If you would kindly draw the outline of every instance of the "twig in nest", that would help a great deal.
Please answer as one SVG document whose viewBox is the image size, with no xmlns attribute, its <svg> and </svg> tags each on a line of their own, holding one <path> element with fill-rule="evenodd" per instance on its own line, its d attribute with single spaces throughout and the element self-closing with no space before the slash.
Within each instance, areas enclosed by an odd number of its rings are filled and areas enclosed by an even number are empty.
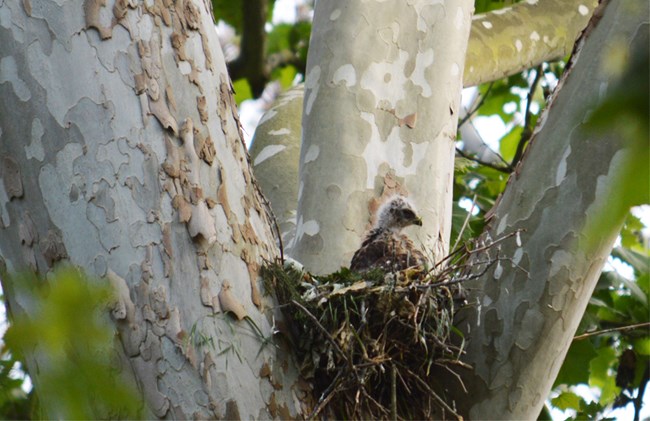
<svg viewBox="0 0 650 421">
<path fill-rule="evenodd" d="M 439 396 L 429 387 L 429 385 L 416 374 L 409 369 L 405 367 L 404 368 L 420 385 L 424 387 L 429 394 L 445 409 L 459 420 L 463 421 L 463 417 L 457 413 Z"/>
<path fill-rule="evenodd" d="M 456 360 L 441 359 L 435 362 L 438 366 L 442 367 L 451 373 L 458 381 L 462 388 L 465 393 L 468 393 L 468 391 L 464 384 L 460 375 L 452 370 L 446 365 L 447 364 L 458 364 L 469 369 L 473 368 L 469 365 L 460 361 Z M 441 364 L 440 362 L 445 362 L 445 364 Z"/>
<path fill-rule="evenodd" d="M 325 329 L 314 315 L 306 308 L 301 304 L 295 300 L 291 300 L 292 304 L 296 306 L 306 315 L 310 318 L 333 346 L 334 348 L 341 356 L 346 362 L 350 368 L 354 370 L 354 367 L 345 354 L 338 345 L 334 339 L 329 332 Z"/>
<path fill-rule="evenodd" d="M 363 393 L 364 397 L 374 404 L 377 408 L 385 414 L 387 415 L 390 413 L 387 408 L 386 408 L 382 405 L 369 394 L 368 394 L 364 387 L 360 388 L 361 393 Z"/>
<path fill-rule="evenodd" d="M 339 370 L 334 379 L 327 389 L 323 393 L 316 407 L 307 418 L 309 420 L 313 420 L 333 398 L 341 385 L 341 383 L 339 379 L 343 373 L 343 370 Z"/>
<path fill-rule="evenodd" d="M 340 368 L 336 375 L 326 390 L 322 394 L 318 404 L 311 414 L 305 419 L 310 420 L 315 418 L 336 394 L 339 384 L 340 386 L 339 379 L 344 371 Z"/>
<path fill-rule="evenodd" d="M 396 366 L 393 362 L 391 365 L 391 420 L 396 421 L 397 419 L 397 389 L 396 385 L 397 381 L 397 371 Z"/>
</svg>

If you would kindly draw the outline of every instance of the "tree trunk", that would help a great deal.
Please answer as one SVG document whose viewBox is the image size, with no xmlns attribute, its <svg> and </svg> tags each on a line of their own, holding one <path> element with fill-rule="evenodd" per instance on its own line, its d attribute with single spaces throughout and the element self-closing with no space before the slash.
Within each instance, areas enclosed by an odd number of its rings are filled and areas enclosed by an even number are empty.
<svg viewBox="0 0 650 421">
<path fill-rule="evenodd" d="M 559 370 L 604 265 L 622 225 L 629 203 L 617 204 L 622 182 L 621 176 L 633 160 L 632 145 L 625 142 L 616 130 L 594 131 L 589 118 L 616 78 L 605 65 L 614 49 L 634 52 L 634 44 L 648 48 L 648 4 L 622 0 L 609 2 L 599 23 L 596 18 L 575 51 L 569 70 L 565 73 L 520 165 L 510 179 L 503 195 L 493 210 L 493 215 L 480 241 L 481 246 L 520 230 L 520 234 L 477 256 L 474 271 L 482 276 L 472 285 L 470 304 L 462 324 L 468 343 L 465 361 L 475 368 L 464 379 L 470 395 L 456 399 L 470 419 L 536 419 Z"/>
<path fill-rule="evenodd" d="M 543 62 L 565 56 L 569 53 L 580 33 L 587 23 L 597 2 L 577 0 L 549 0 L 542 2 L 520 2 L 511 7 L 475 16 L 472 22 L 463 78 L 463 86 L 467 87 L 494 80 L 520 71 Z M 291 255 L 295 231 L 299 184 L 298 171 L 300 152 L 302 113 L 295 108 L 302 107 L 302 84 L 282 96 L 264 116 L 256 129 L 251 149 L 255 172 L 265 195 L 269 198 L 283 235 L 283 243 L 287 254 Z M 339 21 L 331 22 L 327 17 L 322 21 L 318 21 L 313 24 L 331 26 Z M 356 112 L 340 116 L 345 124 L 353 124 L 350 119 Z M 350 54 L 361 55 L 356 42 Z M 372 50 L 376 39 L 370 39 L 366 49 Z M 417 125 L 429 124 L 419 118 Z M 342 264 L 348 264 L 350 260 L 342 259 Z M 364 214 L 367 209 L 363 208 L 359 211 Z M 331 115 L 331 109 L 326 114 Z"/>
<path fill-rule="evenodd" d="M 149 408 L 158 417 L 241 418 L 294 416 L 298 413 L 292 389 L 296 376 L 288 354 L 266 345 L 258 356 L 264 338 L 251 334 L 250 325 L 221 313 L 229 309 L 251 318 L 265 337 L 272 336 L 272 312 L 257 283 L 261 261 L 277 255 L 270 217 L 253 180 L 241 134 L 230 83 L 216 35 L 209 2 L 186 0 L 164 8 L 161 3 L 80 1 L 62 3 L 46 1 L 3 2 L 0 8 L 0 70 L 0 256 L 10 271 L 34 270 L 43 277 L 58 261 L 67 260 L 112 283 L 121 296 L 113 312 L 122 338 L 123 352 L 141 386 Z M 187 339 L 193 331 L 231 345 L 239 354 L 196 346 Z M 11 313 L 30 315 L 8 279 L 2 279 Z M 27 365 L 38 391 L 38 369 L 47 362 L 32 356 Z"/>
<path fill-rule="evenodd" d="M 399 193 L 412 198 L 424 221 L 422 229 L 411 232 L 436 261 L 445 254 L 450 235 L 454 145 L 465 54 L 471 19 L 472 2 L 464 0 L 452 0 L 432 5 L 420 0 L 410 4 L 353 2 L 343 1 L 317 2 L 308 60 L 303 113 L 303 137 L 299 180 L 297 222 L 292 255 L 309 270 L 317 274 L 330 273 L 348 264 L 370 222 L 369 212 L 377 206 L 377 198 Z"/>
</svg>

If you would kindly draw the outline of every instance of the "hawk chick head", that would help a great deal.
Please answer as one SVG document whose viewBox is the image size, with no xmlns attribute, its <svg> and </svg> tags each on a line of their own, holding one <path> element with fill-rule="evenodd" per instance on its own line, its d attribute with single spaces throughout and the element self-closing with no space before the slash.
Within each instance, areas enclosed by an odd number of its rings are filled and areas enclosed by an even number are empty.
<svg viewBox="0 0 650 421">
<path fill-rule="evenodd" d="M 381 206 L 378 211 L 378 216 L 374 228 L 388 230 L 395 232 L 399 232 L 403 228 L 410 225 L 422 226 L 422 220 L 416 213 L 413 205 L 401 196 L 395 196 Z"/>
</svg>

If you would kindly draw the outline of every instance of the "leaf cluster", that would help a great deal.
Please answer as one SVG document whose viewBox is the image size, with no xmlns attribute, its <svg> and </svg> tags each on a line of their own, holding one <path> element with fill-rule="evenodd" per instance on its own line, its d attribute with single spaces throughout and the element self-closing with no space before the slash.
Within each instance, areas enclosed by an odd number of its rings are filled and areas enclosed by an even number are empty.
<svg viewBox="0 0 650 421">
<path fill-rule="evenodd" d="M 603 271 L 578 330 L 578 335 L 572 344 L 554 386 L 556 397 L 551 400 L 552 405 L 563 410 L 574 410 L 576 418 L 603 418 L 613 409 L 631 405 L 638 419 L 642 403 L 642 396 L 650 377 L 650 251 L 642 243 L 639 232 L 644 225 L 630 213 L 621 233 L 622 243 L 613 251 L 612 256 L 633 269 L 634 279 L 629 279 L 614 271 Z M 574 391 L 573 387 L 584 383 L 601 391 L 598 401 L 588 402 Z"/>
<path fill-rule="evenodd" d="M 11 285 L 21 304 L 26 303 L 30 311 L 14 312 L 4 338 L 12 356 L 21 360 L 37 356 L 39 360 L 39 372 L 34 384 L 45 417 L 70 419 L 125 418 L 141 417 L 142 403 L 134 386 L 117 377 L 115 370 L 114 347 L 115 332 L 108 318 L 107 308 L 112 299 L 112 293 L 106 285 L 100 285 L 72 267 L 63 267 L 52 273 L 47 280 L 42 280 L 30 273 L 3 276 L 6 285 Z"/>
</svg>

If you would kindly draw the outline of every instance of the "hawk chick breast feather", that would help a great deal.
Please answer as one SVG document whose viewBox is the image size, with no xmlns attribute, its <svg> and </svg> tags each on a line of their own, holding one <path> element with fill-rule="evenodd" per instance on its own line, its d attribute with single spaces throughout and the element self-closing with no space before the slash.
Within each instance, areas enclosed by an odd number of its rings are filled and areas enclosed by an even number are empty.
<svg viewBox="0 0 650 421">
<path fill-rule="evenodd" d="M 355 253 L 351 262 L 350 269 L 356 271 L 367 271 L 378 267 L 386 271 L 400 271 L 415 266 L 424 266 L 427 261 L 424 255 L 407 236 L 401 233 L 402 228 L 412 225 L 422 226 L 422 221 L 417 215 L 412 204 L 402 196 L 394 196 L 385 203 L 378 209 L 375 225 L 367 234 L 361 246 Z"/>
</svg>

